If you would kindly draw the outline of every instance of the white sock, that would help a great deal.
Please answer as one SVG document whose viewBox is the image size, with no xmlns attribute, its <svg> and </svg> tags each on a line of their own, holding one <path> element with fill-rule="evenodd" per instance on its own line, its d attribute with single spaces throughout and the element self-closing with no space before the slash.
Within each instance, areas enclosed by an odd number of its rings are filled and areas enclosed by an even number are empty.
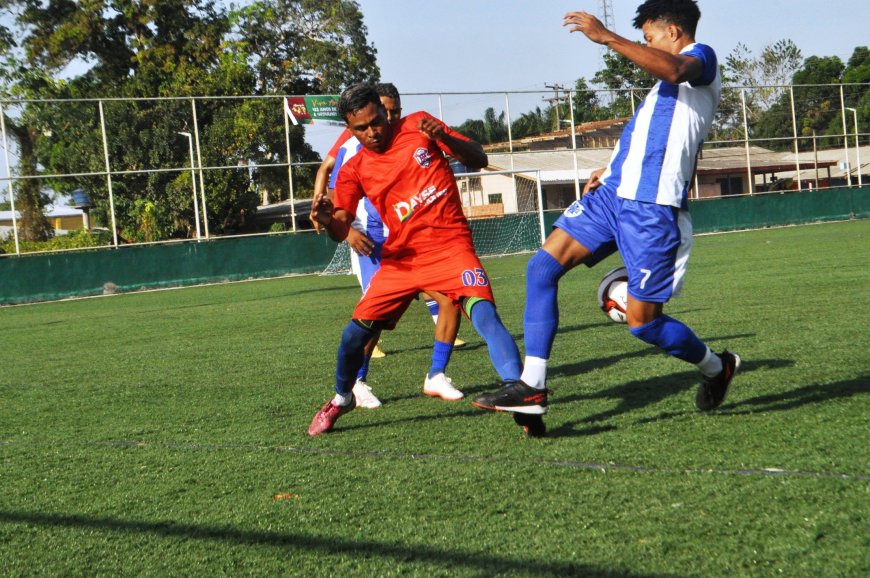
<svg viewBox="0 0 870 578">
<path fill-rule="evenodd" d="M 521 380 L 528 385 L 537 389 L 544 389 L 546 385 L 546 376 L 548 360 L 542 358 L 531 356 L 526 356 L 524 364 L 524 368 L 521 376 Z"/>
<path fill-rule="evenodd" d="M 704 376 L 711 377 L 715 377 L 722 371 L 723 367 L 721 358 L 708 347 L 704 357 L 697 365 Z"/>
<path fill-rule="evenodd" d="M 333 403 L 340 406 L 346 406 L 350 404 L 352 397 L 352 393 L 348 393 L 345 397 L 340 394 L 336 393 L 336 394 L 333 400 Z"/>
</svg>

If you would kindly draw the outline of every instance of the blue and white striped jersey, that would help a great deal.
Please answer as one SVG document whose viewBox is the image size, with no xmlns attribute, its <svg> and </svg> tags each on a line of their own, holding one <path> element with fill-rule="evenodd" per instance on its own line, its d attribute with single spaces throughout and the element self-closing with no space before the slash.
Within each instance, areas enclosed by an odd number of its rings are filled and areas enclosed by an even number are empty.
<svg viewBox="0 0 870 578">
<path fill-rule="evenodd" d="M 366 196 L 358 204 L 356 214 L 352 226 L 363 234 L 367 234 L 375 243 L 383 244 L 388 236 L 389 232 L 377 210 Z M 352 137 L 345 141 L 337 151 L 336 162 L 329 179 L 329 188 L 334 189 L 336 184 L 338 175 L 342 166 L 360 151 L 362 146 L 356 137 Z"/>
<path fill-rule="evenodd" d="M 619 197 L 687 209 L 687 194 L 695 168 L 697 154 L 709 132 L 721 96 L 721 81 L 717 59 L 713 49 L 703 44 L 695 43 L 684 48 L 680 53 L 700 59 L 703 64 L 703 72 L 697 81 L 675 85 L 660 80 L 650 91 L 623 132 L 606 169 L 601 177 L 602 185 L 616 190 Z"/>
</svg>

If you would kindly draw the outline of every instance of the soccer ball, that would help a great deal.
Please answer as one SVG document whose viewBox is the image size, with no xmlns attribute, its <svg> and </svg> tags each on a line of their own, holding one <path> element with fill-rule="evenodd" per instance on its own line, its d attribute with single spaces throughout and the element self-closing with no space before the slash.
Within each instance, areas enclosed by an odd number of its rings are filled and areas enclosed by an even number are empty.
<svg viewBox="0 0 870 578">
<path fill-rule="evenodd" d="M 601 281 L 598 287 L 598 303 L 603 312 L 614 322 L 623 323 L 627 323 L 627 304 L 628 292 L 627 294 L 628 282 L 627 269 L 624 267 L 619 267 L 607 273 Z"/>
</svg>

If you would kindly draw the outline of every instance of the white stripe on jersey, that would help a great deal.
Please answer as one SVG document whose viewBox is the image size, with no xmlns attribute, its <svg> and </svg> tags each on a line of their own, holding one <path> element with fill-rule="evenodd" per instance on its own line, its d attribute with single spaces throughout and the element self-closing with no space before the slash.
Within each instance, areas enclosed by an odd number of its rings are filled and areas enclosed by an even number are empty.
<svg viewBox="0 0 870 578">
<path fill-rule="evenodd" d="M 615 188 L 620 197 L 646 202 L 685 208 L 687 201 L 686 195 L 695 167 L 696 156 L 710 129 L 721 93 L 721 83 L 716 56 L 710 47 L 696 43 L 685 47 L 681 53 L 698 58 L 702 61 L 704 68 L 699 80 L 694 85 L 688 82 L 676 85 L 659 81 L 650 91 L 623 132 L 602 178 L 603 184 Z"/>
</svg>

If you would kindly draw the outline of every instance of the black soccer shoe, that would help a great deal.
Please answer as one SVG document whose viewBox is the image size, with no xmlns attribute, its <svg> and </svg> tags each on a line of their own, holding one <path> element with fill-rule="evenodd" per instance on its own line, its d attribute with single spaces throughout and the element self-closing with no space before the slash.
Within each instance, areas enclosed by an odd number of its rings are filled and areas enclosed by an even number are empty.
<svg viewBox="0 0 870 578">
<path fill-rule="evenodd" d="M 530 437 L 544 437 L 546 433 L 546 427 L 542 418 L 540 415 L 534 415 L 519 413 L 513 413 L 513 418 L 516 424 L 523 428 L 524 433 Z"/>
<path fill-rule="evenodd" d="M 725 399 L 729 389 L 731 381 L 738 371 L 741 365 L 741 361 L 739 356 L 725 350 L 719 356 L 722 361 L 723 369 L 719 374 L 713 377 L 708 377 L 704 376 L 697 392 L 696 399 L 696 407 L 702 411 L 709 411 L 721 405 Z"/>
<path fill-rule="evenodd" d="M 539 389 L 533 388 L 518 379 L 517 381 L 505 381 L 502 388 L 494 392 L 481 394 L 472 401 L 472 405 L 479 408 L 492 411 L 502 411 L 534 415 L 545 415 L 548 410 L 548 389 Z"/>
</svg>

